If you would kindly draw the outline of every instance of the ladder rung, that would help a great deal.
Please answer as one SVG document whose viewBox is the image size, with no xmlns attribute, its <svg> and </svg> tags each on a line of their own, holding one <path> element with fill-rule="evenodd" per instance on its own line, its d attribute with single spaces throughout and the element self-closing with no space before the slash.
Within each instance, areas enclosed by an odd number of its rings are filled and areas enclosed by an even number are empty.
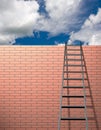
<svg viewBox="0 0 101 130">
<path fill-rule="evenodd" d="M 87 120 L 84 118 L 61 118 L 61 120 Z"/>
<path fill-rule="evenodd" d="M 63 88 L 83 88 L 83 86 L 63 86 Z"/>
<path fill-rule="evenodd" d="M 69 46 L 78 47 L 79 46 L 80 47 L 82 45 L 74 45 L 72 44 L 68 45 L 67 43 L 67 48 Z"/>
<path fill-rule="evenodd" d="M 68 48 L 70 46 L 76 47 L 80 47 L 80 45 L 76 45 L 70 44 L 71 45 L 66 44 Z"/>
<path fill-rule="evenodd" d="M 65 98 L 84 98 L 84 96 L 76 96 L 75 96 L 66 95 L 61 97 Z"/>
<path fill-rule="evenodd" d="M 85 73 L 87 71 L 64 71 L 64 73 Z"/>
<path fill-rule="evenodd" d="M 80 67 L 85 65 L 80 64 L 82 65 L 76 65 L 70 64 L 66 65 L 68 64 L 64 65 L 65 66 L 69 66 Z"/>
<path fill-rule="evenodd" d="M 84 78 L 64 78 L 64 80 L 88 80 L 86 78 L 82 79 Z"/>
<path fill-rule="evenodd" d="M 64 60 L 71 61 L 82 61 L 84 59 L 66 59 Z"/>
<path fill-rule="evenodd" d="M 80 51 L 80 49 L 67 49 L 67 51 Z"/>
<path fill-rule="evenodd" d="M 86 108 L 83 106 L 63 106 L 60 108 Z"/>
<path fill-rule="evenodd" d="M 65 54 L 68 56 L 81 56 L 81 54 Z"/>
</svg>

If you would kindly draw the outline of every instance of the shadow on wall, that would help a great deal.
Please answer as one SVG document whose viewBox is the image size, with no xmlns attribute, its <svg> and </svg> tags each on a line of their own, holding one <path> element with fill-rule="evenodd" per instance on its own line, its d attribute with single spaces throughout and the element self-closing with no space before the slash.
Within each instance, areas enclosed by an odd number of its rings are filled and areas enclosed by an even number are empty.
<svg viewBox="0 0 101 130">
<path fill-rule="evenodd" d="M 97 121 L 96 110 L 95 111 L 94 100 L 93 100 L 93 94 L 92 94 L 91 85 L 90 85 L 90 80 L 89 80 L 88 71 L 87 71 L 87 65 L 86 65 L 86 62 L 84 57 L 84 53 L 83 53 L 83 58 L 84 58 L 85 73 L 87 78 L 87 87 L 86 87 L 87 98 L 86 99 L 87 99 L 87 112 L 88 112 L 87 115 L 88 115 L 88 123 L 90 123 L 91 126 L 93 121 L 93 124 L 95 124 L 95 126 L 94 126 L 97 130 L 101 130 L 99 129 L 98 121 Z M 91 111 L 91 113 L 89 113 Z M 83 52 L 83 51 L 82 51 Z M 89 114 L 90 114 L 90 115 Z M 89 124 L 88 125 L 89 125 Z"/>
</svg>

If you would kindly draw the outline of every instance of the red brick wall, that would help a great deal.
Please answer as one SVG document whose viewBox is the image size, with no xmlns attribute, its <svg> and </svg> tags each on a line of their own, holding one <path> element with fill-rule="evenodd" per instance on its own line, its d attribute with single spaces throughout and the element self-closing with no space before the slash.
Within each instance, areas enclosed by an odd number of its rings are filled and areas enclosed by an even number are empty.
<svg viewBox="0 0 101 130">
<path fill-rule="evenodd" d="M 64 46 L 38 46 L 40 47 L 34 46 L 0 46 L 0 130 L 57 130 L 58 123 L 59 107 L 60 95 L 60 91 L 62 83 L 63 56 L 64 52 Z M 100 59 L 101 53 L 101 46 L 87 46 L 83 47 L 86 64 L 90 83 L 90 88 L 92 93 L 93 101 L 93 105 L 89 96 L 87 99 L 87 105 L 91 106 L 88 108 L 89 124 L 89 130 L 100 130 L 101 126 L 101 102 L 101 57 Z M 76 128 L 79 130 L 83 130 L 84 128 L 82 123 L 76 122 L 71 122 L 71 130 L 76 130 Z M 68 123 L 62 125 L 63 130 L 67 130 Z M 90 95 L 88 88 L 87 90 L 87 94 Z M 82 111 L 78 113 L 82 116 Z M 95 114 L 93 113 L 95 109 Z M 79 92 L 77 89 L 77 93 Z M 74 114 L 76 113 L 74 110 Z M 89 118 L 92 116 L 93 118 Z"/>
</svg>

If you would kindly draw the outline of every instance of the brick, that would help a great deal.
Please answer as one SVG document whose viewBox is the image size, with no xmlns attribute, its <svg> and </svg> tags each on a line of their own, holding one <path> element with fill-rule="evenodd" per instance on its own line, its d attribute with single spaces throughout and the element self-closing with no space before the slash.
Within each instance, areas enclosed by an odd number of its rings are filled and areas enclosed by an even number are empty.
<svg viewBox="0 0 101 130">
<path fill-rule="evenodd" d="M 64 46 L 42 46 L 44 47 L 38 46 L 0 46 L 0 130 L 57 130 L 59 112 L 60 94 L 60 90 L 62 86 L 62 76 L 63 62 Z M 101 128 L 101 105 L 100 101 L 101 95 L 101 67 L 101 46 L 84 46 L 83 49 L 89 78 L 90 86 L 86 90 L 87 95 L 89 95 L 87 98 L 88 116 L 93 116 L 93 120 L 89 119 L 89 130 L 98 130 L 95 122 L 97 118 L 99 129 Z M 80 130 L 85 130 L 85 123 L 75 122 L 71 121 L 71 130 L 77 130 L 82 129 Z M 72 95 L 82 94 L 80 90 L 71 89 L 73 90 L 68 92 Z M 82 116 L 83 114 L 81 110 L 74 111 L 72 108 L 71 115 L 76 115 L 77 114 Z M 76 99 L 70 99 L 71 104 L 76 105 L 76 102 L 82 104 L 82 100 Z M 68 83 L 71 85 L 79 85 L 82 83 L 77 81 L 74 82 L 72 81 Z M 66 122 L 62 124 L 62 130 L 67 130 L 68 126 Z M 69 77 L 80 77 L 80 74 L 69 74 Z M 71 70 L 80 70 L 79 68 L 71 67 Z M 63 114 L 66 115 L 68 111 L 65 110 Z M 68 102 L 64 99 L 63 103 L 65 104 Z M 71 61 L 71 64 L 78 64 L 76 63 Z M 67 91 L 65 89 L 64 94 L 67 94 Z M 86 81 L 84 85 L 89 85 Z M 95 113 L 93 112 L 95 108 Z M 75 54 L 78 52 L 74 52 Z M 76 57 L 71 57 L 74 58 Z"/>
</svg>

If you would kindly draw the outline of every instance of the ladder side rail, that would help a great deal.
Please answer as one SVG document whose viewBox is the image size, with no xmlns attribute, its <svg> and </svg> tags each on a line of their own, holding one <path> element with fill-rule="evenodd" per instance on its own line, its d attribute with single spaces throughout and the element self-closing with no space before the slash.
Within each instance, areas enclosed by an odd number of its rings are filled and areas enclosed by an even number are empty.
<svg viewBox="0 0 101 130">
<path fill-rule="evenodd" d="M 65 55 L 67 47 L 65 46 L 67 46 L 67 42 L 65 42 L 64 56 L 63 66 L 62 79 L 62 86 L 60 92 L 60 104 L 59 113 L 58 126 L 58 130 L 60 130 L 61 126 L 61 122 L 62 110 L 62 106 L 61 108 L 62 104 L 62 97 L 63 93 L 64 79 L 64 70 L 65 66 L 64 68 L 65 62 Z"/>
<path fill-rule="evenodd" d="M 84 106 L 85 106 L 84 110 L 86 122 L 86 130 L 88 130 L 88 121 L 87 112 L 86 99 L 86 90 L 84 80 L 84 73 L 83 62 L 83 58 L 84 58 L 82 53 L 83 49 L 82 51 L 82 46 L 80 46 L 81 50 L 80 48 L 81 56 L 81 63 L 82 69 L 81 67 L 82 71 L 82 83 L 83 87 L 84 99 Z"/>
</svg>

